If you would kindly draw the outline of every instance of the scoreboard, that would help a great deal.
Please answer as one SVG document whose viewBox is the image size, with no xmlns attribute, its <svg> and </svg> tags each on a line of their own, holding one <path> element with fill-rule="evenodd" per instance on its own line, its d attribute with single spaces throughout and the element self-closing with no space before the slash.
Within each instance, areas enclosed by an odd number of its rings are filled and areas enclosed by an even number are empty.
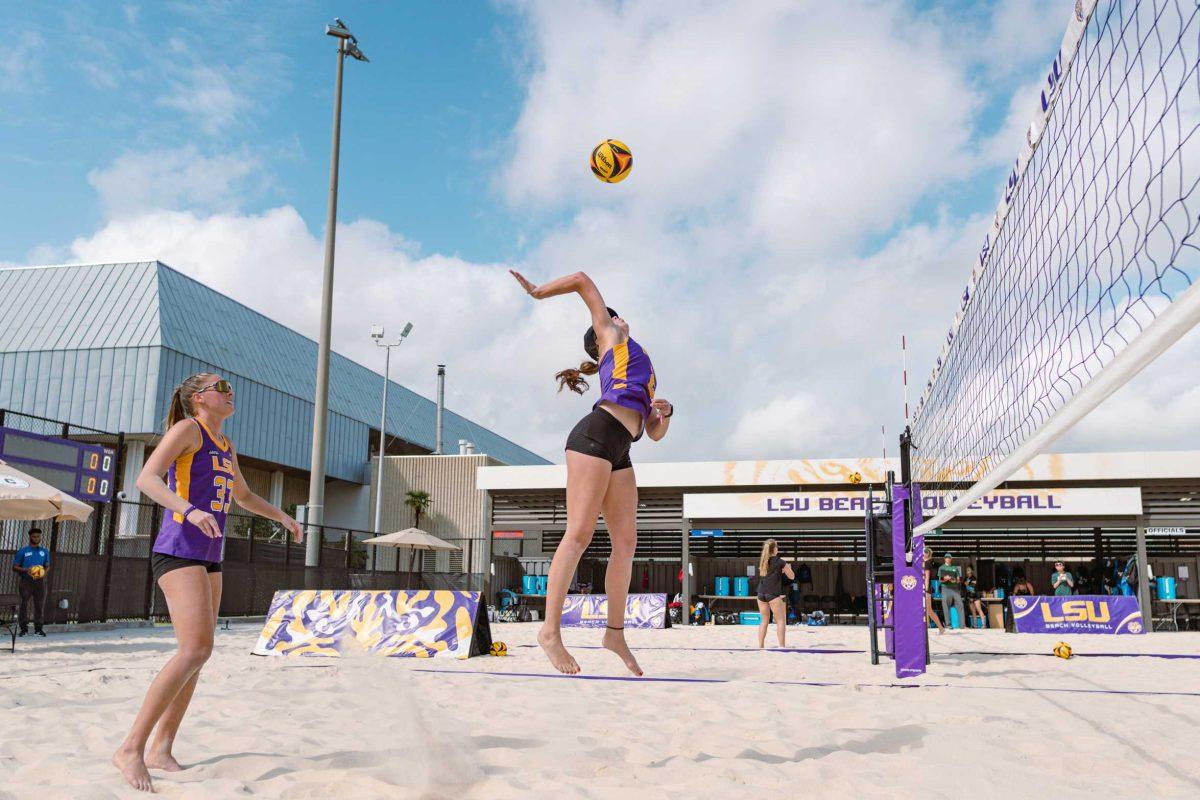
<svg viewBox="0 0 1200 800">
<path fill-rule="evenodd" d="M 33 433 L 8 427 L 0 427 L 0 459 L 28 474 L 83 501 L 109 502 L 112 498 L 115 480 L 116 453 L 112 448 Z"/>
</svg>

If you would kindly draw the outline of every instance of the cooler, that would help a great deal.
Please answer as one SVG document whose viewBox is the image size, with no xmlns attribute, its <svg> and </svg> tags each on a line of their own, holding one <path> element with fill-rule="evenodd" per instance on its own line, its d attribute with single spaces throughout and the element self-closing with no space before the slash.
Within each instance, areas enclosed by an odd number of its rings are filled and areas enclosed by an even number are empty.
<svg viewBox="0 0 1200 800">
<path fill-rule="evenodd" d="M 735 577 L 733 580 L 733 596 L 743 597 L 750 596 L 749 577 Z"/>
<path fill-rule="evenodd" d="M 1157 593 L 1159 600 L 1171 600 L 1176 599 L 1176 581 L 1175 577 L 1165 576 L 1156 578 Z"/>
<path fill-rule="evenodd" d="M 718 596 L 731 596 L 730 585 L 731 579 L 728 577 L 721 577 L 715 577 L 715 583 L 714 594 Z"/>
</svg>

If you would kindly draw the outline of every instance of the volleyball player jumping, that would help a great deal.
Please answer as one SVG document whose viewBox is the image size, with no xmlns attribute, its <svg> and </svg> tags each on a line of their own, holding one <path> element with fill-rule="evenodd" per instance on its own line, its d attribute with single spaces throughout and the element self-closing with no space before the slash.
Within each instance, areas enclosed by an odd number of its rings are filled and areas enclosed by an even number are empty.
<svg viewBox="0 0 1200 800">
<path fill-rule="evenodd" d="M 629 452 L 631 444 L 645 434 L 657 442 L 667 434 L 674 408 L 667 400 L 654 398 L 656 378 L 648 353 L 629 336 L 629 324 L 607 306 L 594 282 L 582 271 L 536 286 L 514 270 L 512 275 L 536 300 L 577 292 L 590 312 L 592 323 L 584 335 L 584 348 L 591 360 L 556 374 L 559 385 L 581 394 L 589 387 L 583 376 L 599 374 L 601 395 L 590 413 L 574 427 L 566 441 L 567 488 L 567 528 L 551 562 L 546 597 L 546 619 L 537 638 L 555 668 L 568 675 L 580 672 L 579 665 L 566 649 L 561 639 L 561 614 L 567 590 L 581 556 L 591 542 L 599 514 L 603 513 L 613 548 L 605 575 L 608 617 L 602 645 L 619 656 L 634 676 L 643 672 L 628 647 L 622 630 L 637 538 L 636 522 L 638 495 Z"/>
<path fill-rule="evenodd" d="M 294 519 L 249 490 L 241 474 L 233 444 L 221 431 L 223 422 L 234 412 L 232 385 L 216 375 L 203 373 L 186 378 L 173 392 L 165 436 L 147 460 L 137 480 L 137 488 L 165 509 L 164 519 L 153 548 L 151 567 L 155 580 L 164 592 L 179 648 L 153 680 L 131 728 L 112 760 L 130 785 L 142 791 L 154 791 L 148 768 L 176 771 L 184 769 L 173 756 L 173 742 L 195 689 L 200 670 L 211 654 L 222 590 L 221 559 L 226 515 L 233 500 L 247 510 L 280 523 L 300 542 L 302 529 Z M 146 745 L 157 724 L 156 737 L 147 754 Z"/>
</svg>

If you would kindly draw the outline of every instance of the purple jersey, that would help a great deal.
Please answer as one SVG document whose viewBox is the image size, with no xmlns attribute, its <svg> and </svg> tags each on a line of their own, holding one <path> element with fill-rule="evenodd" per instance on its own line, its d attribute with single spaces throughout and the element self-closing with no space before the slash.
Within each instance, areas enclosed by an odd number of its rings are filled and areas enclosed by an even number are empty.
<svg viewBox="0 0 1200 800">
<path fill-rule="evenodd" d="M 649 415 L 656 385 L 656 378 L 648 353 L 631 338 L 605 352 L 599 363 L 599 373 L 602 393 L 594 408 L 606 401 L 637 411 L 642 417 L 644 422 Z"/>
<path fill-rule="evenodd" d="M 199 427 L 202 441 L 198 450 L 182 455 L 169 467 L 167 485 L 176 495 L 196 508 L 212 514 L 222 532 L 232 499 L 234 480 L 232 447 L 228 439 L 222 435 L 219 442 L 199 420 L 194 420 Z M 152 551 L 182 558 L 214 562 L 220 562 L 222 555 L 222 538 L 211 538 L 180 514 L 164 512 L 164 518 Z"/>
</svg>

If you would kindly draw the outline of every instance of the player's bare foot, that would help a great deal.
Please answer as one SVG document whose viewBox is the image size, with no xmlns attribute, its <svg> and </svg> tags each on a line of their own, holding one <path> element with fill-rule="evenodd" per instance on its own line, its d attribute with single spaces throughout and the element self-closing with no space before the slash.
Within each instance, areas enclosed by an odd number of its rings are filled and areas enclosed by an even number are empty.
<svg viewBox="0 0 1200 800">
<path fill-rule="evenodd" d="M 554 668 L 565 674 L 571 675 L 578 674 L 580 670 L 579 665 L 566 649 L 562 641 L 560 631 L 549 631 L 544 627 L 539 630 L 537 640 Z"/>
<path fill-rule="evenodd" d="M 643 671 L 629 649 L 625 641 L 623 629 L 614 629 L 607 626 L 602 641 L 602 646 L 618 655 L 632 674 L 639 677 L 643 676 Z"/>
<path fill-rule="evenodd" d="M 130 786 L 140 791 L 150 792 L 154 791 L 151 778 L 141 753 L 135 750 L 128 750 L 123 748 L 114 753 L 111 762 L 121 773 Z"/>
<path fill-rule="evenodd" d="M 147 755 L 145 759 L 146 768 L 162 770 L 168 772 L 177 772 L 185 769 L 174 757 L 169 750 L 163 751 L 152 750 Z"/>
</svg>

